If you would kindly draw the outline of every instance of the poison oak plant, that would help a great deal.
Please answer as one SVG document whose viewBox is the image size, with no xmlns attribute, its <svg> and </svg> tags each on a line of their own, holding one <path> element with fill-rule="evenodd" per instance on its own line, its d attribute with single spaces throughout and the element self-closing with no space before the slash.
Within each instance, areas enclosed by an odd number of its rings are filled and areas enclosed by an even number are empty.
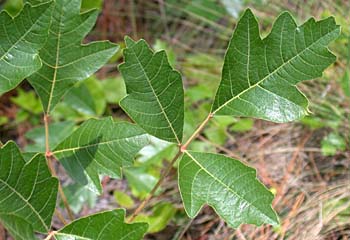
<svg viewBox="0 0 350 240">
<path fill-rule="evenodd" d="M 41 99 L 46 133 L 46 151 L 35 155 L 32 159 L 26 162 L 16 144 L 11 140 L 2 147 L 0 153 L 0 221 L 15 239 L 32 240 L 46 233 L 46 240 L 90 239 L 94 240 L 117 239 L 142 239 L 148 228 L 147 223 L 132 223 L 136 216 L 143 210 L 179 158 L 178 175 L 179 188 L 186 213 L 192 218 L 196 216 L 204 204 L 209 204 L 230 227 L 238 227 L 241 223 L 278 225 L 278 218 L 271 206 L 273 195 L 256 177 L 256 171 L 237 160 L 220 154 L 190 151 L 190 144 L 201 132 L 212 118 L 218 115 L 240 116 L 258 118 L 275 122 L 291 122 L 307 114 L 308 101 L 295 85 L 301 81 L 322 76 L 323 70 L 335 61 L 335 56 L 328 51 L 327 45 L 339 35 L 340 30 L 331 17 L 320 21 L 311 20 L 298 27 L 289 13 L 282 13 L 274 24 L 270 34 L 265 38 L 261 39 L 257 20 L 249 8 L 239 20 L 225 56 L 221 81 L 208 116 L 187 140 L 183 141 L 184 109 L 184 91 L 181 75 L 170 66 L 165 51 L 153 52 L 144 40 L 136 41 L 126 37 L 125 62 L 118 67 L 125 81 L 127 95 L 119 104 L 136 124 L 125 122 L 114 122 L 112 118 L 87 120 L 52 150 L 49 141 L 49 118 L 56 105 L 74 84 L 88 77 L 105 64 L 118 50 L 118 46 L 107 41 L 90 43 L 84 46 L 81 42 L 95 24 L 97 11 L 80 13 L 81 0 L 57 0 L 52 2 L 30 1 L 14 19 L 5 12 L 0 13 L 0 92 L 4 93 L 16 87 L 26 77 Z M 101 193 L 100 175 L 121 177 L 123 168 L 132 165 L 135 155 L 147 144 L 149 135 L 178 145 L 178 151 L 157 184 L 128 220 L 129 224 L 125 222 L 125 210 L 119 209 L 99 213 L 75 220 L 58 179 L 53 162 L 57 160 L 75 182 L 97 193 Z M 51 229 L 51 223 L 54 212 L 65 226 L 61 229 Z M 64 203 L 70 223 L 63 216 L 57 207 L 57 194 Z"/>
</svg>

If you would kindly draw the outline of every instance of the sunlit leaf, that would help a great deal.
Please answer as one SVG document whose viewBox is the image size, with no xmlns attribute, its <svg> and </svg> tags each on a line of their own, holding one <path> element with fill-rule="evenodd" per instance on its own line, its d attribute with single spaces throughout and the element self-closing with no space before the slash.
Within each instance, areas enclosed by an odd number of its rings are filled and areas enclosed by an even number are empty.
<svg viewBox="0 0 350 240">
<path fill-rule="evenodd" d="M 317 22 L 312 18 L 298 27 L 291 15 L 286 12 L 280 15 L 274 24 L 270 34 L 265 39 L 261 39 L 257 20 L 249 8 L 240 19 L 233 35 L 226 53 L 221 82 L 216 95 L 212 110 L 213 114 L 253 117 L 276 122 L 287 122 L 302 118 L 307 112 L 308 102 L 305 96 L 296 88 L 296 84 L 302 81 L 321 77 L 323 70 L 335 61 L 336 57 L 328 51 L 327 46 L 330 42 L 337 38 L 340 32 L 340 28 L 331 17 Z"/>
<path fill-rule="evenodd" d="M 126 166 L 131 166 L 135 156 L 148 142 L 148 137 L 142 129 L 135 125 L 125 122 L 114 122 L 112 118 L 100 119 L 102 120 L 91 119 L 87 121 L 62 142 L 58 146 L 52 153 L 57 157 L 71 177 L 78 183 L 82 185 L 88 185 L 89 189 L 97 193 L 101 193 L 102 189 L 100 183 L 99 174 L 105 174 L 114 177 L 120 177 L 122 168 Z"/>
<path fill-rule="evenodd" d="M 78 219 L 69 224 L 62 229 L 58 231 L 55 235 L 56 240 L 105 240 L 109 239 L 122 240 L 141 240 L 146 232 L 147 230 L 147 223 L 138 223 L 128 224 L 124 223 L 125 210 L 121 209 L 103 212 L 92 215 Z"/>
<path fill-rule="evenodd" d="M 239 161 L 222 155 L 209 153 L 194 152 L 186 151 L 180 162 L 179 169 L 179 186 L 182 198 L 187 214 L 191 217 L 195 217 L 198 213 L 203 205 L 207 204 L 213 207 L 218 214 L 232 227 L 238 227 L 240 224 L 247 223 L 258 225 L 265 223 L 274 225 L 278 225 L 278 219 L 274 211 L 271 206 L 273 195 L 256 179 L 256 170 L 245 165 Z"/>
</svg>

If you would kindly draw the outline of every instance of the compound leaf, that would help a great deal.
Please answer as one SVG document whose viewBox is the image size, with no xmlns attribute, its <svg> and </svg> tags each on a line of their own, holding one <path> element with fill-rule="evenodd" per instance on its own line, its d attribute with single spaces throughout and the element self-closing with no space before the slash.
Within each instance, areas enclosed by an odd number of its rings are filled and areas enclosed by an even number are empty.
<svg viewBox="0 0 350 240">
<path fill-rule="evenodd" d="M 221 82 L 218 89 L 212 109 L 213 114 L 252 117 L 263 119 L 275 122 L 286 122 L 299 119 L 307 113 L 308 102 L 305 96 L 297 89 L 296 84 L 302 81 L 316 78 L 322 76 L 323 70 L 335 61 L 336 57 L 328 51 L 327 46 L 330 42 L 337 38 L 340 32 L 340 28 L 331 17 L 317 22 L 312 18 L 298 27 L 291 15 L 286 12 L 280 15 L 274 24 L 271 33 L 264 39 L 260 39 L 259 28 L 256 18 L 248 8 L 238 23 L 229 45 L 225 58 Z"/>
<path fill-rule="evenodd" d="M 116 210 L 101 212 L 96 214 L 81 218 L 71 223 L 60 230 L 55 234 L 55 240 L 103 240 L 107 239 L 130 240 L 141 240 L 143 236 L 146 232 L 148 227 L 146 223 L 139 223 L 127 224 L 124 222 L 125 214 L 125 210 L 121 209 L 116 209 Z"/>
<path fill-rule="evenodd" d="M 94 25 L 98 14 L 97 9 L 80 14 L 81 0 L 56 0 L 55 2 L 51 25 L 48 39 L 40 53 L 40 57 L 43 61 L 43 65 L 41 69 L 30 77 L 29 81 L 35 89 L 41 99 L 45 112 L 49 113 L 71 87 L 80 80 L 84 80 L 104 65 L 108 60 L 118 50 L 118 46 L 107 41 L 94 42 L 84 45 L 81 44 L 82 39 L 86 36 Z"/>
<path fill-rule="evenodd" d="M 60 161 L 70 176 L 78 183 L 84 185 L 88 185 L 89 189 L 97 193 L 102 191 L 99 178 L 99 174 L 105 174 L 114 177 L 121 177 L 121 168 L 132 165 L 135 156 L 148 142 L 148 136 L 141 128 L 133 124 L 125 122 L 115 123 L 112 118 L 100 119 L 102 120 L 90 119 L 84 123 L 74 132 L 62 142 L 58 146 L 53 153 Z"/>
<path fill-rule="evenodd" d="M 207 204 L 213 207 L 218 214 L 232 227 L 237 227 L 243 223 L 248 223 L 258 225 L 265 223 L 274 225 L 278 224 L 278 219 L 274 211 L 271 206 L 273 195 L 256 179 L 256 170 L 245 165 L 239 161 L 219 154 L 205 153 L 186 151 L 180 162 L 179 169 L 179 187 L 183 202 L 187 213 L 191 218 L 197 215 L 203 204 Z"/>
<path fill-rule="evenodd" d="M 180 144 L 182 140 L 184 116 L 184 93 L 181 76 L 177 71 L 173 70 L 168 61 L 167 55 L 164 50 L 154 53 L 144 40 L 135 42 L 129 38 L 124 39 L 127 47 L 124 51 L 125 62 L 118 67 L 123 76 L 126 86 L 127 96 L 121 100 L 120 105 L 137 124 L 150 134 L 164 140 Z"/>
<path fill-rule="evenodd" d="M 39 51 L 43 46 L 48 36 L 48 32 L 52 10 L 52 2 L 49 2 L 33 7 L 29 4 L 25 4 L 23 10 L 14 19 L 5 11 L 0 12 L 0 42 L 1 46 L 0 51 L 0 95 L 14 88 L 25 78 L 29 76 L 41 68 L 42 63 L 39 57 Z"/>
<path fill-rule="evenodd" d="M 57 179 L 52 177 L 46 165 L 46 161 L 44 156 L 39 154 L 32 158 L 29 162 L 25 162 L 18 148 L 14 142 L 9 142 L 0 149 L 0 221 L 4 223 L 17 239 L 22 239 L 18 236 L 28 236 L 28 230 L 30 227 L 35 231 L 45 233 L 50 229 L 52 216 L 55 209 L 58 185 Z"/>
</svg>

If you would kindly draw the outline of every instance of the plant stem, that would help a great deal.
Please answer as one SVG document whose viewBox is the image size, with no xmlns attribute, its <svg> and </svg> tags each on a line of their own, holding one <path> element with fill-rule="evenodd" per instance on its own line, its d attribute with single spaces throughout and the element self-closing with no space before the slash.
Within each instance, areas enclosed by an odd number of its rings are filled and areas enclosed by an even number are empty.
<svg viewBox="0 0 350 240">
<path fill-rule="evenodd" d="M 187 149 L 188 145 L 199 135 L 209 121 L 213 116 L 213 115 L 211 112 L 207 117 L 199 126 L 195 131 L 190 137 L 184 145 L 182 145 L 181 150 L 183 152 Z"/>
<path fill-rule="evenodd" d="M 43 240 L 49 240 L 58 232 L 55 231 L 54 231 L 50 232 L 50 234 Z"/>
<path fill-rule="evenodd" d="M 1 223 L 0 224 L 0 239 L 5 239 L 6 235 L 5 229 Z"/>
<path fill-rule="evenodd" d="M 166 177 L 170 172 L 174 164 L 178 158 L 182 155 L 182 152 L 179 148 L 179 150 L 172 160 L 171 161 L 165 170 L 164 174 L 162 175 L 156 184 L 151 191 L 138 207 L 130 217 L 128 220 L 128 222 L 132 222 L 136 217 L 144 208 L 151 199 L 155 193 L 161 185 L 165 179 Z"/>
<path fill-rule="evenodd" d="M 53 176 L 57 178 L 58 178 L 55 168 L 52 163 L 54 159 L 53 156 L 53 155 L 50 149 L 49 138 L 49 116 L 46 112 L 44 115 L 45 135 L 45 154 L 47 162 L 47 164 L 52 175 Z M 58 188 L 59 194 L 66 209 L 68 214 L 68 216 L 71 221 L 74 220 L 74 216 L 72 210 L 71 210 L 66 197 L 62 188 L 60 181 L 59 180 Z M 61 213 L 59 217 L 56 213 L 59 219 L 61 219 L 62 215 Z"/>
<path fill-rule="evenodd" d="M 179 147 L 179 151 L 177 153 L 171 161 L 167 168 L 151 191 L 147 196 L 141 203 L 129 218 L 128 221 L 129 223 L 133 221 L 136 217 L 145 207 L 151 199 L 155 193 L 161 185 L 167 176 L 170 172 L 173 166 L 177 160 L 182 154 L 184 152 L 185 152 L 188 146 L 201 132 L 209 121 L 213 116 L 212 112 L 206 118 L 189 138 L 184 145 L 180 145 Z"/>
<path fill-rule="evenodd" d="M 64 218 L 61 212 L 59 211 L 57 210 L 59 209 L 55 209 L 55 213 L 59 220 L 65 225 L 67 225 L 67 222 Z"/>
</svg>

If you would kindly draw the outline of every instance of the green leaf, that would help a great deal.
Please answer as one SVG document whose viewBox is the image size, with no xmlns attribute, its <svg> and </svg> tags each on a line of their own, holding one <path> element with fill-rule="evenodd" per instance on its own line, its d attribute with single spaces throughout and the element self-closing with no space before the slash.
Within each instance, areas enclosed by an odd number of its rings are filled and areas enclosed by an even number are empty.
<svg viewBox="0 0 350 240">
<path fill-rule="evenodd" d="M 132 198 L 127 194 L 121 191 L 114 191 L 114 193 L 113 194 L 116 201 L 121 207 L 128 208 L 132 208 L 134 205 L 135 204 Z"/>
<path fill-rule="evenodd" d="M 280 15 L 274 24 L 271 33 L 264 39 L 260 39 L 259 28 L 256 18 L 249 8 L 240 19 L 229 45 L 225 58 L 221 82 L 218 89 L 212 109 L 212 113 L 219 115 L 229 115 L 259 118 L 275 122 L 287 122 L 302 118 L 307 112 L 308 102 L 305 96 L 296 88 L 296 84 L 302 81 L 321 77 L 323 70 L 335 61 L 336 57 L 328 51 L 327 46 L 330 42 L 337 38 L 340 32 L 340 28 L 332 17 L 316 22 L 313 18 L 298 27 L 290 14 L 286 12 Z"/>
<path fill-rule="evenodd" d="M 98 116 L 102 115 L 105 111 L 106 105 L 106 99 L 104 91 L 101 82 L 93 76 L 79 83 L 72 88 L 65 96 L 63 102 L 57 105 L 54 114 L 58 114 L 56 113 L 59 112 L 61 106 L 58 105 L 62 104 L 65 105 L 63 110 L 67 110 L 68 107 L 73 109 L 83 116 L 89 118 L 94 116 Z M 115 91 L 115 89 L 111 89 L 111 91 Z M 76 118 L 81 118 L 80 116 Z"/>
<path fill-rule="evenodd" d="M 180 144 L 182 140 L 184 116 L 184 93 L 182 84 L 181 75 L 170 66 L 165 51 L 153 52 L 144 40 L 136 42 L 127 37 L 125 40 L 127 47 L 124 51 L 125 62 L 118 67 L 124 79 L 128 95 L 120 102 L 121 107 L 125 110 L 132 119 L 147 132 L 152 135 L 164 140 Z"/>
<path fill-rule="evenodd" d="M 8 0 L 4 3 L 3 7 L 11 16 L 15 16 L 22 10 L 23 6 L 23 1 L 21 0 Z"/>
<path fill-rule="evenodd" d="M 29 3 L 34 6 L 41 4 L 44 2 L 47 2 L 47 0 L 24 0 L 24 3 Z"/>
<path fill-rule="evenodd" d="M 102 83 L 100 80 L 93 76 L 87 79 L 83 82 L 88 89 L 94 101 L 95 109 L 95 113 L 99 116 L 101 116 L 105 111 L 107 102 L 106 95 L 103 88 Z M 116 91 L 116 89 L 112 89 L 115 91 Z"/>
<path fill-rule="evenodd" d="M 159 203 L 153 208 L 153 212 L 150 216 L 144 215 L 139 215 L 135 218 L 135 222 L 147 222 L 149 226 L 148 228 L 148 232 L 150 233 L 154 233 L 162 231 L 168 224 L 173 218 L 176 212 L 176 209 L 171 203 L 167 202 L 162 202 L 164 203 Z"/>
<path fill-rule="evenodd" d="M 11 101 L 23 109 L 29 112 L 34 114 L 38 114 L 42 112 L 42 107 L 40 103 L 40 101 L 35 94 L 35 92 L 33 91 L 23 91 L 25 90 L 19 88 L 18 91 L 18 96 L 14 97 L 11 97 Z"/>
<path fill-rule="evenodd" d="M 37 238 L 35 237 L 33 229 L 30 223 L 22 218 L 12 214 L 4 214 L 0 213 L 0 221 L 3 225 L 9 232 L 14 239 L 17 240 L 37 240 Z"/>
<path fill-rule="evenodd" d="M 85 187 L 77 184 L 72 184 L 63 188 L 65 194 L 67 198 L 68 203 L 72 211 L 76 214 L 78 214 L 85 205 L 86 205 L 91 209 L 95 206 L 97 198 L 96 194 Z"/>
<path fill-rule="evenodd" d="M 43 46 L 48 36 L 48 32 L 52 10 L 52 3 L 46 3 L 32 8 L 30 4 L 26 4 L 20 14 L 13 18 L 5 11 L 0 12 L 0 22 L 1 26 L 0 35 L 0 42 L 1 46 L 0 53 L 0 95 L 14 88 L 25 78 L 37 71 L 42 65 L 38 52 Z"/>
<path fill-rule="evenodd" d="M 49 113 L 55 106 L 69 89 L 76 83 L 87 78 L 104 65 L 113 54 L 118 50 L 118 46 L 107 41 L 94 42 L 81 46 L 81 42 L 94 25 L 98 14 L 97 10 L 94 10 L 80 14 L 81 0 L 56 0 L 55 3 L 49 35 L 47 42 L 40 52 L 40 57 L 43 61 L 43 67 L 29 78 L 29 81 L 35 89 L 41 99 L 45 112 Z"/>
<path fill-rule="evenodd" d="M 350 97 L 350 70 L 348 69 L 346 69 L 344 74 L 341 80 L 341 83 L 342 89 L 344 93 L 347 97 Z"/>
<path fill-rule="evenodd" d="M 246 118 L 248 119 L 243 118 L 241 119 L 240 119 L 229 129 L 235 132 L 245 132 L 249 131 L 253 128 L 254 124 L 254 120 L 252 119 Z"/>
<path fill-rule="evenodd" d="M 25 162 L 18 148 L 14 142 L 9 142 L 0 149 L 0 221 L 5 222 L 5 225 L 12 226 L 12 231 L 20 231 L 15 235 L 27 235 L 28 226 L 19 227 L 25 222 L 29 223 L 34 231 L 45 233 L 50 229 L 52 216 L 55 208 L 58 185 L 57 179 L 52 177 L 46 165 L 46 158 L 42 155 L 37 155 L 28 162 Z M 13 216 L 17 219 L 15 219 L 8 216 Z"/>
<path fill-rule="evenodd" d="M 74 221 L 57 232 L 55 235 L 56 240 L 105 240 L 109 239 L 124 240 L 141 240 L 146 232 L 147 230 L 147 223 L 138 223 L 128 224 L 124 223 L 125 210 L 121 209 L 116 209 L 118 210 L 107 211 L 84 217 Z"/>
<path fill-rule="evenodd" d="M 239 161 L 219 154 L 205 153 L 186 151 L 180 162 L 179 169 L 179 188 L 187 214 L 191 217 L 195 217 L 198 213 L 203 205 L 207 204 L 213 207 L 218 214 L 232 227 L 237 227 L 243 223 L 248 223 L 258 225 L 265 223 L 274 225 L 278 225 L 278 219 L 271 206 L 273 194 L 266 189 L 256 178 L 256 170 L 245 165 Z"/>
<path fill-rule="evenodd" d="M 145 168 L 139 167 L 129 167 L 131 168 L 126 168 L 124 169 L 124 173 L 128 183 L 130 186 L 132 190 L 133 195 L 141 199 L 144 199 L 156 184 L 157 182 L 157 178 L 146 171 Z"/>
<path fill-rule="evenodd" d="M 85 84 L 81 84 L 74 86 L 66 95 L 63 102 L 65 103 L 70 107 L 77 111 L 79 113 L 83 115 L 90 116 L 95 116 L 96 114 L 96 108 L 94 99 L 91 94 L 89 90 Z"/>
<path fill-rule="evenodd" d="M 333 132 L 328 135 L 322 140 L 321 145 L 322 154 L 325 156 L 331 156 L 335 155 L 338 150 L 343 151 L 345 151 L 346 147 L 346 142 L 344 138 L 338 134 Z"/>
<path fill-rule="evenodd" d="M 142 129 L 135 125 L 125 122 L 115 123 L 112 118 L 100 119 L 102 120 L 90 119 L 84 123 L 74 132 L 61 143 L 58 146 L 53 153 L 60 161 L 70 176 L 78 183 L 82 185 L 88 185 L 89 189 L 97 193 L 101 193 L 102 189 L 100 183 L 99 174 L 105 174 L 114 177 L 121 177 L 121 168 L 132 165 L 135 156 L 148 142 L 148 137 Z"/>
<path fill-rule="evenodd" d="M 74 129 L 75 123 L 70 121 L 67 121 L 63 122 L 51 123 L 49 126 L 49 143 L 50 149 L 52 149 L 56 148 L 58 144 L 71 134 L 71 133 Z M 32 140 L 34 143 L 26 146 L 25 149 L 26 152 L 39 152 L 44 153 L 45 151 L 45 128 L 43 127 L 39 127 L 32 129 L 25 134 L 26 138 Z"/>
<path fill-rule="evenodd" d="M 175 144 L 164 141 L 154 137 L 150 136 L 150 140 L 149 144 L 142 149 L 139 153 L 137 158 L 137 162 L 138 162 L 143 166 L 149 166 L 154 169 L 154 166 L 152 165 L 156 165 L 162 167 L 163 167 L 163 160 L 170 160 L 176 153 L 179 147 Z"/>
<path fill-rule="evenodd" d="M 176 55 L 174 51 L 168 44 L 168 43 L 159 39 L 157 39 L 153 46 L 154 50 L 157 51 L 165 50 L 167 54 L 169 63 L 171 66 L 175 66 L 176 64 Z"/>
<path fill-rule="evenodd" d="M 121 77 L 117 77 L 115 78 L 108 78 L 101 81 L 101 83 L 106 99 L 108 103 L 119 104 L 120 100 L 126 95 L 125 85 Z"/>
<path fill-rule="evenodd" d="M 85 11 L 93 9 L 98 9 L 100 10 L 102 8 L 103 0 L 82 0 L 81 7 L 82 11 Z"/>
</svg>

